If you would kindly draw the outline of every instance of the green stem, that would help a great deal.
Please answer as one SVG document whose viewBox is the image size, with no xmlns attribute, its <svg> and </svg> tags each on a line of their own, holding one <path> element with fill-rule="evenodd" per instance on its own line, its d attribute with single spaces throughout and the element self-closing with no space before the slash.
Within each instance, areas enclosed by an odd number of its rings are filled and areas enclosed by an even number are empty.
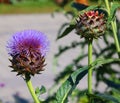
<svg viewBox="0 0 120 103">
<path fill-rule="evenodd" d="M 107 0 L 105 0 L 105 4 L 108 12 L 109 17 L 110 16 L 110 12 L 109 1 Z"/>
<path fill-rule="evenodd" d="M 119 41 L 117 36 L 117 32 L 116 28 L 117 30 L 116 25 L 116 21 L 113 21 L 112 19 L 111 23 L 113 34 L 116 47 L 117 52 L 120 59 L 120 46 Z M 110 10 L 109 1 L 107 0 L 105 0 L 106 7 L 108 12 L 109 17 L 110 15 Z"/>
<path fill-rule="evenodd" d="M 37 97 L 35 93 L 34 88 L 33 88 L 31 80 L 26 78 L 26 83 L 29 90 L 33 99 L 35 103 L 40 103 L 40 102 Z"/>
<path fill-rule="evenodd" d="M 91 94 L 92 94 L 92 68 L 89 68 L 88 73 L 88 93 Z M 88 41 L 88 64 L 89 66 L 92 62 L 92 40 Z M 89 102 L 91 103 L 91 101 L 92 103 L 91 98 L 88 98 L 91 100 Z"/>
<path fill-rule="evenodd" d="M 116 49 L 118 53 L 118 54 L 120 58 L 120 47 L 117 35 L 116 30 L 117 32 L 116 28 L 116 24 L 115 21 L 111 21 L 112 28 L 114 36 L 115 46 L 116 44 Z"/>
</svg>

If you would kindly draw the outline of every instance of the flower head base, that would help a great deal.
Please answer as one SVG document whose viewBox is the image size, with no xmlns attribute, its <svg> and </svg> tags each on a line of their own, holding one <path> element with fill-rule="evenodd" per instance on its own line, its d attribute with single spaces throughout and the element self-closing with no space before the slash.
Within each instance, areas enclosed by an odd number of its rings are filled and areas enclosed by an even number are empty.
<svg viewBox="0 0 120 103">
<path fill-rule="evenodd" d="M 98 11 L 87 11 L 89 12 L 85 12 L 85 13 L 80 15 L 78 19 L 77 17 L 76 32 L 78 34 L 82 36 L 80 37 L 83 37 L 89 40 L 93 39 L 94 38 L 96 39 L 101 36 L 105 33 L 106 25 L 106 21 L 104 17 L 104 15 L 102 12 L 100 15 Z"/>
<path fill-rule="evenodd" d="M 11 67 L 14 69 L 12 70 L 18 72 L 18 75 L 22 74 L 24 75 L 28 74 L 30 75 L 39 74 L 41 70 L 42 72 L 44 69 L 42 68 L 46 65 L 44 64 L 45 60 L 45 56 L 47 51 L 48 51 L 49 47 L 49 41 L 48 41 L 46 36 L 41 32 L 33 30 L 24 30 L 26 31 L 19 32 L 13 35 L 11 39 L 8 43 L 7 46 L 8 52 L 12 58 L 11 60 L 10 60 L 12 64 Z"/>
</svg>

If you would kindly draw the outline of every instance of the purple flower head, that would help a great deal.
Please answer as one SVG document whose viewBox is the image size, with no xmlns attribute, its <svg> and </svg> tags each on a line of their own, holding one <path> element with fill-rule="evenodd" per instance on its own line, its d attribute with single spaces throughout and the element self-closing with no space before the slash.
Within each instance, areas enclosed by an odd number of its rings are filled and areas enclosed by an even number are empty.
<svg viewBox="0 0 120 103">
<path fill-rule="evenodd" d="M 42 32 L 34 30 L 24 30 L 26 31 L 18 32 L 12 36 L 11 40 L 9 41 L 7 46 L 9 54 L 12 56 L 16 56 L 15 55 L 20 53 L 24 51 L 27 52 L 31 49 L 35 50 L 41 53 L 42 56 L 45 56 L 47 51 L 48 51 L 49 47 L 49 42 L 46 36 L 46 34 L 45 36 Z"/>
<path fill-rule="evenodd" d="M 12 57 L 12 59 L 10 60 L 12 64 L 13 71 L 14 71 L 18 72 L 18 76 L 20 74 L 25 74 L 23 75 L 29 74 L 33 75 L 37 73 L 37 75 L 40 71 L 45 70 L 42 68 L 46 65 L 44 64 L 45 60 L 45 57 L 47 52 L 49 48 L 49 42 L 46 36 L 41 32 L 34 30 L 24 30 L 26 31 L 18 32 L 12 36 L 12 38 L 8 42 L 7 46 L 8 52 Z"/>
</svg>

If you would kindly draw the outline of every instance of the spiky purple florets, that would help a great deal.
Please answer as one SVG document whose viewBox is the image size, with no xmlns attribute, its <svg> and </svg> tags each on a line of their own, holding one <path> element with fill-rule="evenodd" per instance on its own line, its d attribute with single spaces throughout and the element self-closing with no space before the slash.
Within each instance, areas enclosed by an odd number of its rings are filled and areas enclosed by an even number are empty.
<svg viewBox="0 0 120 103">
<path fill-rule="evenodd" d="M 42 32 L 34 30 L 24 30 L 26 31 L 18 32 L 12 36 L 12 37 L 8 43 L 7 47 L 8 49 L 8 51 L 11 56 L 15 56 L 15 55 L 20 53 L 24 51 L 26 51 L 26 52 L 30 50 L 31 49 L 35 50 L 40 52 L 42 56 L 45 56 L 47 51 L 48 51 L 49 47 L 49 42 L 47 38 Z"/>
<path fill-rule="evenodd" d="M 34 30 L 24 30 L 26 31 L 18 32 L 12 36 L 12 37 L 8 43 L 7 46 L 8 52 L 12 58 L 11 60 L 10 60 L 12 64 L 13 65 L 9 66 L 13 68 L 13 71 L 18 72 L 18 75 L 22 74 L 23 75 L 31 75 L 38 74 L 45 69 L 43 67 L 45 66 L 44 61 L 45 63 L 45 57 L 47 50 L 48 52 L 49 46 L 49 42 L 46 36 L 41 32 Z"/>
</svg>

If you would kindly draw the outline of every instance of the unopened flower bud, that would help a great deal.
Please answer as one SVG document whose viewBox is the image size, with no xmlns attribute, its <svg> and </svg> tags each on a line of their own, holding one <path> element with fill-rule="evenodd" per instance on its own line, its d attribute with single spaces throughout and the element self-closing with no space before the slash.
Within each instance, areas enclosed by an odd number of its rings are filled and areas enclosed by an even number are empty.
<svg viewBox="0 0 120 103">
<path fill-rule="evenodd" d="M 100 13 L 97 11 L 88 11 L 80 15 L 79 16 L 76 20 L 76 32 L 79 36 L 80 34 L 82 38 L 83 37 L 89 40 L 94 38 L 96 39 L 104 34 L 106 29 L 106 20 L 103 13 L 98 14 Z"/>
</svg>

